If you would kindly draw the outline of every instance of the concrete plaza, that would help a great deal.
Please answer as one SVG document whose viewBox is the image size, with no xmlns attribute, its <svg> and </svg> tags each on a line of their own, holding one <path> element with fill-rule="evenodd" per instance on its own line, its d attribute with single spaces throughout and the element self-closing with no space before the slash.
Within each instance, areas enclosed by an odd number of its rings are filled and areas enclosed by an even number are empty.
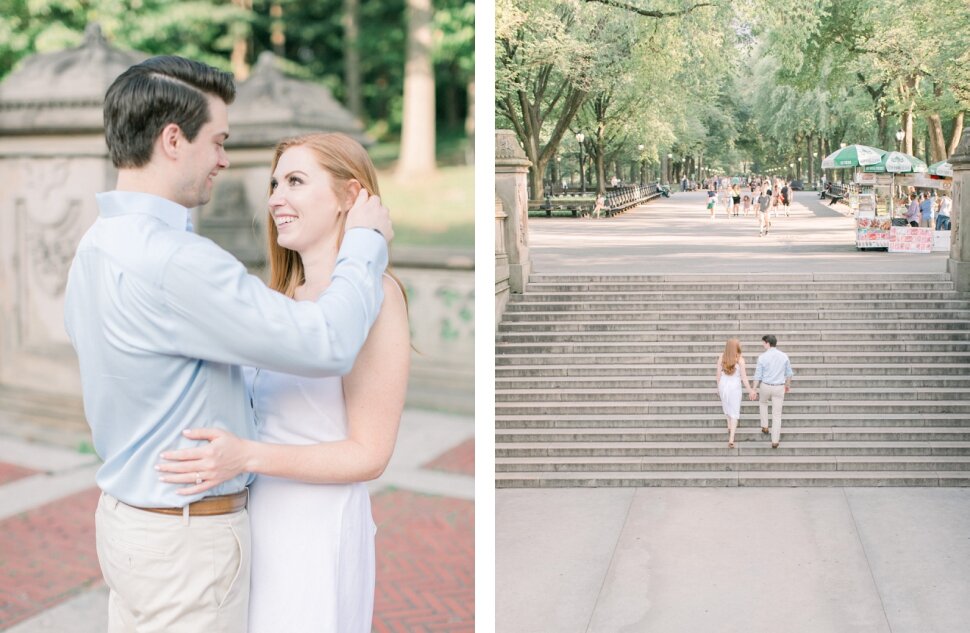
<svg viewBox="0 0 970 633">
<path fill-rule="evenodd" d="M 502 633 L 736 632 L 741 633 L 945 632 L 970 630 L 970 490 L 929 488 L 642 488 L 500 490 L 496 490 L 496 630 Z M 765 272 L 798 275 L 832 272 L 856 273 L 870 277 L 883 272 L 945 272 L 947 254 L 911 255 L 855 250 L 854 223 L 843 206 L 829 207 L 810 192 L 796 194 L 790 217 L 776 217 L 769 235 L 761 238 L 754 218 L 726 218 L 720 206 L 716 221 L 708 220 L 702 193 L 674 194 L 611 219 L 530 219 L 533 271 L 541 273 L 688 274 Z"/>
</svg>

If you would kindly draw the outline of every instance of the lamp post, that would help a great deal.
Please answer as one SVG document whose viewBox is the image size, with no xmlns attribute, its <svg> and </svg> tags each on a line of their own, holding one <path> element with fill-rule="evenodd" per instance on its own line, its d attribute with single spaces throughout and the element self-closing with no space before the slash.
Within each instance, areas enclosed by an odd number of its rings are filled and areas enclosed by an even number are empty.
<svg viewBox="0 0 970 633">
<path fill-rule="evenodd" d="M 672 170 L 671 161 L 673 157 L 673 153 L 667 153 L 667 163 L 665 177 L 666 182 L 669 184 L 672 178 Z"/>
<path fill-rule="evenodd" d="M 581 193 L 585 194 L 585 175 L 584 168 L 583 143 L 586 135 L 580 132 L 575 135 L 575 137 L 579 145 L 579 149 L 580 159 L 579 157 L 580 165 Z"/>
<path fill-rule="evenodd" d="M 557 155 L 556 158 L 556 181 L 554 184 L 554 188 L 562 188 L 562 179 L 561 165 L 562 157 Z"/>
<path fill-rule="evenodd" d="M 895 138 L 897 141 L 897 151 L 902 152 L 902 143 L 905 138 L 905 133 L 902 129 L 898 129 L 898 130 L 895 134 Z"/>
<path fill-rule="evenodd" d="M 801 180 L 801 171 L 802 157 L 798 156 L 797 160 L 796 179 Z"/>
</svg>

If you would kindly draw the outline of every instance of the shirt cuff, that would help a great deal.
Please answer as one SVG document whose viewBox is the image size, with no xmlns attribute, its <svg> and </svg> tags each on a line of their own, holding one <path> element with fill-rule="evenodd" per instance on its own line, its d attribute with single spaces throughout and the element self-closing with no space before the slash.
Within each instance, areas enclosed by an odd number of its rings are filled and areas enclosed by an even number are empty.
<svg viewBox="0 0 970 633">
<path fill-rule="evenodd" d="M 382 234 L 378 231 L 363 227 L 353 227 L 346 232 L 340 250 L 342 255 L 353 255 L 362 257 L 379 265 L 382 272 L 386 268 L 388 261 L 388 244 Z"/>
</svg>

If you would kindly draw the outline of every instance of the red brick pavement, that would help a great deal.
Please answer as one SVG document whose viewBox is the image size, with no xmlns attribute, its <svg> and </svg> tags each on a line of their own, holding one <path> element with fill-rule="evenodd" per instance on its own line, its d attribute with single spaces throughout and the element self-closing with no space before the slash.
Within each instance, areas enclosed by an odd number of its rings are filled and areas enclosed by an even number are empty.
<svg viewBox="0 0 970 633">
<path fill-rule="evenodd" d="M 6 628 L 39 612 L 54 606 L 102 579 L 95 549 L 94 530 L 94 513 L 100 491 L 93 488 L 0 522 L 0 629 Z"/>
<path fill-rule="evenodd" d="M 377 585 L 375 601 L 374 629 L 380 633 L 425 632 L 472 633 L 474 628 L 474 502 L 391 490 L 375 494 L 373 501 L 374 517 L 379 527 L 377 539 Z M 91 489 L 0 522 L 0 631 L 60 603 L 101 580 L 94 544 L 94 513 L 99 493 L 98 489 Z"/>
<path fill-rule="evenodd" d="M 392 490 L 376 494 L 372 501 L 375 520 L 378 526 L 377 541 L 377 586 L 375 600 L 374 630 L 379 633 L 414 633 L 425 632 L 474 633 L 474 502 L 441 497 L 428 496 L 401 490 Z"/>
<path fill-rule="evenodd" d="M 0 462 L 0 485 L 8 483 L 40 472 L 38 471 L 12 464 Z"/>
<path fill-rule="evenodd" d="M 423 466 L 425 468 L 459 474 L 474 476 L 474 459 L 475 449 L 474 439 L 472 438 L 442 454 L 437 457 Z"/>
</svg>

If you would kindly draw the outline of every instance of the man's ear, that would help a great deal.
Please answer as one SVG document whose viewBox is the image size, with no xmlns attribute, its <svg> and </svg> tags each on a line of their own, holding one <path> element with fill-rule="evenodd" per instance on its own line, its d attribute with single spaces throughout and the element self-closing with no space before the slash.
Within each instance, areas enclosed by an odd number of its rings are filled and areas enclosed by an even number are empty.
<svg viewBox="0 0 970 633">
<path fill-rule="evenodd" d="M 170 123 L 163 128 L 159 136 L 157 143 L 157 149 L 167 158 L 173 160 L 177 158 L 185 138 L 179 126 L 174 123 Z"/>
</svg>

